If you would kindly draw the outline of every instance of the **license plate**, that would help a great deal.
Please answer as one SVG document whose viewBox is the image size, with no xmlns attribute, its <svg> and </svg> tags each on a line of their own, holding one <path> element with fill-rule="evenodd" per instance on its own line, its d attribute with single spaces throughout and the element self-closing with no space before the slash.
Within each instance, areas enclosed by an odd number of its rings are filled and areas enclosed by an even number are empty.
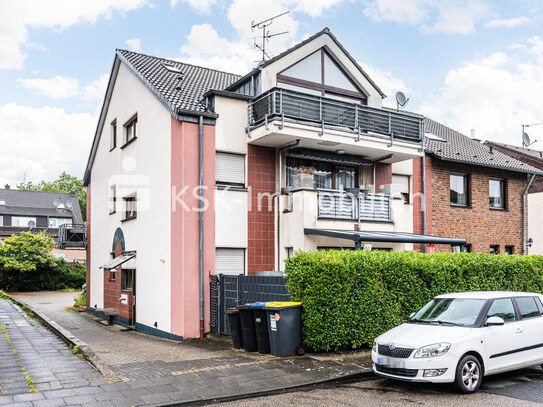
<svg viewBox="0 0 543 407">
<path fill-rule="evenodd" d="M 393 368 L 405 368 L 405 362 L 401 360 L 395 359 L 397 358 L 382 357 L 378 357 L 377 360 L 377 364 L 380 365 Z"/>
</svg>

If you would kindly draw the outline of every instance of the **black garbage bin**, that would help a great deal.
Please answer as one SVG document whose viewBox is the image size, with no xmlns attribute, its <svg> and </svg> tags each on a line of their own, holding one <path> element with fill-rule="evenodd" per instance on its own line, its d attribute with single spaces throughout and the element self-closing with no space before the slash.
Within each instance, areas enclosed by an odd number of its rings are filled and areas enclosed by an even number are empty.
<svg viewBox="0 0 543 407">
<path fill-rule="evenodd" d="M 270 354 L 270 346 L 268 330 L 267 316 L 267 312 L 264 308 L 267 302 L 257 302 L 251 304 L 253 310 L 255 331 L 257 347 L 258 352 L 262 354 Z"/>
<path fill-rule="evenodd" d="M 256 338 L 254 322 L 253 310 L 251 305 L 241 305 L 237 307 L 240 312 L 240 317 L 242 333 L 243 343 L 243 347 L 246 351 L 251 352 L 256 352 L 257 350 Z"/>
<path fill-rule="evenodd" d="M 235 308 L 230 308 L 227 310 L 228 320 L 232 336 L 233 344 L 234 348 L 239 349 L 243 347 L 243 340 L 241 324 L 240 315 L 240 311 Z"/>
<path fill-rule="evenodd" d="M 301 312 L 302 302 L 269 302 L 264 308 L 267 314 L 267 319 L 270 343 L 270 350 L 272 355 L 281 357 L 299 355 L 305 354 L 305 350 L 301 342 Z"/>
</svg>

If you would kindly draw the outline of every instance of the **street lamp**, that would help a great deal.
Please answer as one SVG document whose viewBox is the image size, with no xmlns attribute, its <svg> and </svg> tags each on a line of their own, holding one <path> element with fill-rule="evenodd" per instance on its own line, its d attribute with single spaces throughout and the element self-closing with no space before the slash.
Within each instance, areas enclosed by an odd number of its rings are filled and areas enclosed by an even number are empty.
<svg viewBox="0 0 543 407">
<path fill-rule="evenodd" d="M 525 133 L 525 128 L 539 125 L 543 125 L 543 123 L 534 123 L 532 124 L 522 125 L 522 141 L 523 147 L 528 147 L 538 141 L 536 140 L 532 142 L 531 142 L 530 138 L 526 132 Z"/>
</svg>

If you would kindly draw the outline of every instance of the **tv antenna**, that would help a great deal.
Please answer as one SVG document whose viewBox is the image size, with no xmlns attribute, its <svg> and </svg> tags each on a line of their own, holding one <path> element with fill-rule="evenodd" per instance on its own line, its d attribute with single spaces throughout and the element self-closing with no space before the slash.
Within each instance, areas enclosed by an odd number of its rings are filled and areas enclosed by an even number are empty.
<svg viewBox="0 0 543 407">
<path fill-rule="evenodd" d="M 396 97 L 397 105 L 397 111 L 401 110 L 400 109 L 400 107 L 404 107 L 407 103 L 409 100 L 409 98 L 406 98 L 405 94 L 403 92 L 399 91 L 397 91 L 395 97 Z"/>
<path fill-rule="evenodd" d="M 262 52 L 262 61 L 265 61 L 266 57 L 271 58 L 266 52 L 266 43 L 270 38 L 288 33 L 290 31 L 286 31 L 278 33 L 271 34 L 265 29 L 274 22 L 273 20 L 289 13 L 289 11 L 287 11 L 270 18 L 257 23 L 256 24 L 253 20 L 251 24 L 251 29 L 253 32 L 255 28 L 262 30 L 262 43 L 260 46 L 257 42 L 255 37 L 254 42 L 254 46 Z"/>
<path fill-rule="evenodd" d="M 534 124 L 522 125 L 522 144 L 525 148 L 529 147 L 533 144 L 537 142 L 537 140 L 531 142 L 531 140 L 529 136 L 525 131 L 525 128 L 533 126 L 542 125 L 543 125 L 543 123 L 532 123 Z"/>
</svg>

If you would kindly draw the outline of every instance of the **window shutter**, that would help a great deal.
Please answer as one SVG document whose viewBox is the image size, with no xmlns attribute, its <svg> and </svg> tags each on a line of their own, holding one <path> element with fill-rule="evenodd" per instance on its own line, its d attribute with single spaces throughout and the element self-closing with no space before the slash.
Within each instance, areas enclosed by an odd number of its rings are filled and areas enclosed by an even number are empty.
<svg viewBox="0 0 543 407">
<path fill-rule="evenodd" d="M 215 274 L 219 274 L 234 275 L 244 274 L 245 268 L 245 249 L 231 249 L 217 248 L 216 253 Z"/>
<path fill-rule="evenodd" d="M 397 188 L 396 192 L 403 193 L 409 193 L 409 177 L 404 175 L 392 175 L 392 184 L 394 184 Z"/>
<path fill-rule="evenodd" d="M 245 156 L 240 154 L 236 154 L 217 152 L 216 155 L 216 179 L 217 183 L 222 183 L 245 184 Z"/>
</svg>

